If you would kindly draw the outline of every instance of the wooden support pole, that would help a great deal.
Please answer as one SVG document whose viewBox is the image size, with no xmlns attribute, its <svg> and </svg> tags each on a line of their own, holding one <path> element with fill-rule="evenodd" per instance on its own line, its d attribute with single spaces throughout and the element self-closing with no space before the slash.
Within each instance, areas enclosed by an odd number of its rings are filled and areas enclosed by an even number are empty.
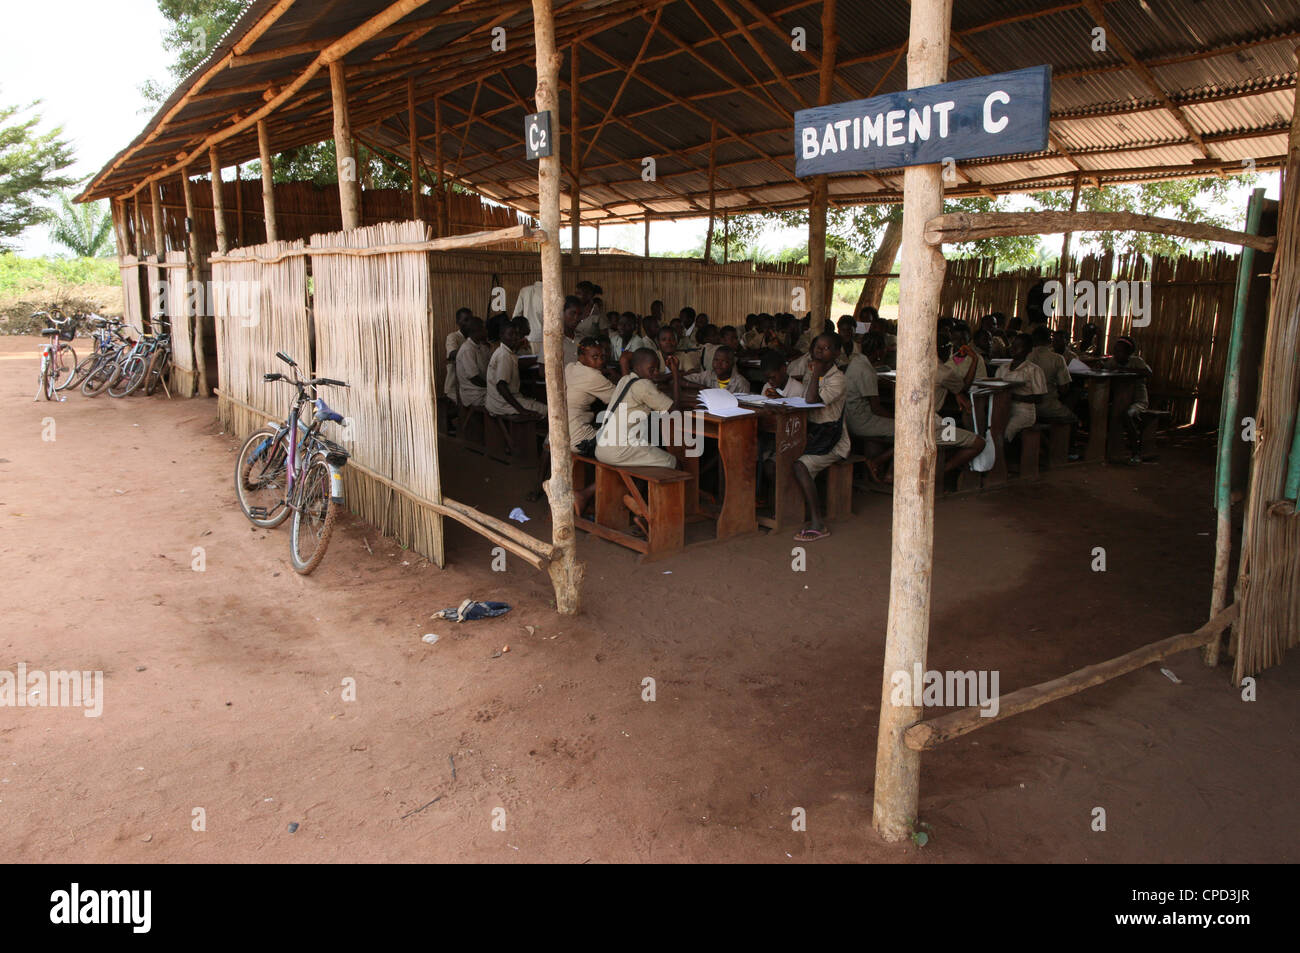
<svg viewBox="0 0 1300 953">
<path fill-rule="evenodd" d="M 450 236 L 450 227 L 449 196 L 446 190 L 444 175 L 444 161 L 441 110 L 441 97 L 436 97 L 434 103 L 435 137 L 435 160 L 437 180 L 436 185 L 436 234 L 440 237 Z"/>
<path fill-rule="evenodd" d="M 936 367 L 936 330 L 945 266 L 941 248 L 925 242 L 925 223 L 942 212 L 943 193 L 942 166 L 926 165 L 905 168 L 900 315 L 898 331 L 894 486 L 890 597 L 883 671 L 873 805 L 873 826 L 885 840 L 899 841 L 911 835 L 919 798 L 920 754 L 905 744 L 904 731 L 921 719 L 920 706 L 892 704 L 893 673 L 912 673 L 917 663 L 925 670 L 930 617 L 936 451 L 934 433 L 933 380 Z M 952 0 L 912 0 L 906 76 L 909 89 L 933 85 L 946 81 L 950 35 Z"/>
<path fill-rule="evenodd" d="M 347 94 L 343 61 L 339 59 L 329 63 L 331 86 L 334 137 L 337 163 L 337 174 L 340 199 L 342 230 L 347 231 L 360 227 L 360 185 L 348 111 Z"/>
<path fill-rule="evenodd" d="M 1067 675 L 1000 696 L 996 715 L 988 715 L 979 707 L 964 708 L 913 725 L 905 731 L 906 743 L 911 750 L 918 752 L 932 749 L 946 741 L 999 722 L 1007 718 L 1103 683 L 1180 652 L 1201 647 L 1214 640 L 1231 624 L 1238 614 L 1238 606 L 1234 603 L 1221 611 L 1194 632 L 1177 635 L 1141 647 L 1118 657 L 1080 669 Z"/>
<path fill-rule="evenodd" d="M 543 294 L 543 347 L 546 367 L 547 411 L 552 458 L 551 473 L 546 485 L 552 516 L 553 544 L 556 556 L 548 567 L 552 580 L 558 613 L 572 615 L 580 609 L 580 590 L 585 567 L 577 560 L 571 467 L 569 463 L 570 440 L 563 358 L 562 302 L 563 298 L 561 253 L 559 243 L 560 203 L 560 159 L 557 150 L 550 155 L 539 160 L 539 221 L 547 237 L 540 247 Z M 558 128 L 558 97 L 560 54 L 556 51 L 552 0 L 532 0 L 536 57 L 536 111 L 552 113 L 552 128 Z"/>
<path fill-rule="evenodd" d="M 410 166 L 412 220 L 417 221 L 421 219 L 420 202 L 420 183 L 415 84 L 414 77 L 408 77 L 407 86 L 408 121 L 408 131 Z"/>
<path fill-rule="evenodd" d="M 257 126 L 261 171 L 265 237 L 267 242 L 278 242 L 278 226 L 276 212 L 273 173 L 273 162 L 266 122 L 260 119 Z"/>
<path fill-rule="evenodd" d="M 242 163 L 235 166 L 235 177 L 234 181 L 236 202 L 236 247 L 243 247 L 247 244 L 244 226 L 245 222 L 244 207 L 244 191 L 242 185 Z"/>
<path fill-rule="evenodd" d="M 130 254 L 129 233 L 126 220 L 125 204 L 123 200 L 114 198 L 112 201 L 113 217 L 118 258 L 120 259 Z"/>
<path fill-rule="evenodd" d="M 571 151 L 570 225 L 571 229 L 571 262 L 575 269 L 580 265 L 580 200 L 581 154 L 579 137 L 580 123 L 579 101 L 580 95 L 579 64 L 579 44 L 574 42 L 571 48 L 570 113 L 569 136 Z"/>
<path fill-rule="evenodd" d="M 190 279 L 197 287 L 202 281 L 200 253 L 192 185 L 187 168 L 182 169 L 182 190 L 184 195 L 187 237 L 188 269 Z M 205 352 L 204 313 L 205 308 L 201 305 L 198 314 L 193 315 L 192 345 L 198 396 L 205 397 L 209 394 Z M 207 296 L 202 294 L 201 299 L 206 302 Z"/>
<path fill-rule="evenodd" d="M 954 213 L 936 215 L 925 227 L 925 240 L 932 245 L 966 242 L 987 237 L 1048 234 L 1069 231 L 1142 231 L 1178 236 L 1190 239 L 1250 247 L 1263 252 L 1274 252 L 1277 242 L 1276 237 L 1251 234 L 1201 223 L 1193 223 L 1130 212 L 1074 212 L 1038 211 L 1034 212 Z"/>
<path fill-rule="evenodd" d="M 224 199 L 220 160 L 217 148 L 213 147 L 209 152 L 209 156 L 211 175 L 211 184 L 213 195 L 213 205 L 217 251 L 221 254 L 225 254 L 229 249 L 228 231 L 225 219 Z"/>
<path fill-rule="evenodd" d="M 1063 238 L 1058 270 L 1062 281 L 1069 268 L 1069 258 L 1072 236 L 1073 232 L 1065 231 Z M 1078 207 L 1082 178 L 1082 173 L 1075 173 L 1070 210 L 1072 214 L 1078 212 Z"/>
<path fill-rule="evenodd" d="M 159 262 L 163 260 L 166 246 L 163 223 L 163 215 L 160 183 L 156 181 L 151 184 L 150 192 L 153 233 L 153 255 Z"/>
<path fill-rule="evenodd" d="M 715 189 L 717 124 L 715 119 L 711 125 L 708 173 L 708 191 L 709 217 L 705 245 L 704 258 L 706 262 L 712 262 L 712 250 L 716 202 Z"/>
<path fill-rule="evenodd" d="M 648 213 L 645 218 L 644 229 L 644 256 L 648 258 L 650 257 L 650 236 L 651 220 Z"/>
<path fill-rule="evenodd" d="M 141 194 L 137 193 L 133 199 L 133 212 L 135 221 L 136 235 L 137 257 L 142 260 L 146 255 L 146 250 L 151 244 L 145 241 L 145 233 L 144 222 L 141 204 L 142 200 Z"/>
<path fill-rule="evenodd" d="M 824 323 L 829 316 L 829 304 L 827 300 L 826 265 L 826 223 L 828 199 L 828 181 L 825 175 L 813 176 L 809 210 L 809 232 L 808 243 L 810 288 L 808 298 L 812 319 L 812 332 L 820 335 Z M 829 105 L 832 97 L 837 39 L 835 23 L 836 15 L 836 0 L 822 0 L 821 34 L 822 42 L 819 81 L 819 105 Z"/>
<path fill-rule="evenodd" d="M 724 213 L 723 257 L 723 264 L 729 263 L 729 213 Z"/>
</svg>

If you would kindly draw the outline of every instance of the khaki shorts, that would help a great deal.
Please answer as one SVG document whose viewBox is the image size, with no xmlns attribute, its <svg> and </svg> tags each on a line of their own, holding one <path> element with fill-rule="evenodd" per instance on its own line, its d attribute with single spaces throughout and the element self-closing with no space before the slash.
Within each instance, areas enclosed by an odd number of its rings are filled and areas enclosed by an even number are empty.
<svg viewBox="0 0 1300 953">
<path fill-rule="evenodd" d="M 798 458 L 797 462 L 803 464 L 810 474 L 814 478 L 821 472 L 833 464 L 841 461 L 846 458 L 832 453 L 817 455 L 806 454 Z"/>
<path fill-rule="evenodd" d="M 942 438 L 945 428 L 942 424 L 937 424 L 935 428 L 935 436 L 936 444 L 947 447 L 966 448 L 973 446 L 979 438 L 977 434 L 971 431 L 960 428 L 953 428 L 953 439 L 946 441 Z"/>
<path fill-rule="evenodd" d="M 1129 417 L 1139 417 L 1149 409 L 1149 404 L 1142 402 L 1136 402 L 1129 405 L 1126 412 Z"/>
</svg>

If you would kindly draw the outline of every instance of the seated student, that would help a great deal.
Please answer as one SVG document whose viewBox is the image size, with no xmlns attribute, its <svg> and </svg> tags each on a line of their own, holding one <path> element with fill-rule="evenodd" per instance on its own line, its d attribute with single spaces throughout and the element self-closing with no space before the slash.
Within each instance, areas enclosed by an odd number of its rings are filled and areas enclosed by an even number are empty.
<svg viewBox="0 0 1300 953">
<path fill-rule="evenodd" d="M 790 360 L 787 366 L 787 373 L 792 377 L 802 382 L 805 382 L 811 357 L 811 353 L 801 353 Z"/>
<path fill-rule="evenodd" d="M 840 340 L 840 355 L 836 362 L 842 371 L 847 365 L 852 356 L 858 352 L 857 343 L 855 339 L 856 327 L 856 319 L 851 315 L 841 315 L 836 324 L 836 330 Z"/>
<path fill-rule="evenodd" d="M 510 317 L 504 312 L 494 312 L 484 321 L 486 330 L 488 343 L 493 347 L 501 341 L 501 329 L 504 324 L 510 323 Z"/>
<path fill-rule="evenodd" d="M 659 357 L 659 375 L 665 375 L 669 373 L 667 359 L 670 355 L 676 358 L 680 366 L 681 373 L 686 374 L 693 373 L 701 368 L 701 352 L 697 350 L 684 352 L 679 352 L 677 335 L 671 325 L 660 329 L 655 351 Z"/>
<path fill-rule="evenodd" d="M 975 432 L 956 427 L 952 420 L 946 423 L 940 409 L 949 394 L 954 395 L 961 409 L 970 410 L 972 404 L 966 394 L 975 377 L 977 369 L 974 350 L 968 345 L 963 345 L 963 372 L 959 372 L 950 360 L 951 342 L 940 336 L 937 343 L 937 368 L 934 381 L 933 404 L 935 412 L 935 439 L 937 444 L 955 450 L 947 455 L 944 470 L 945 474 L 964 466 L 986 449 L 986 441 Z"/>
<path fill-rule="evenodd" d="M 1077 417 L 1067 407 L 1064 401 L 1070 392 L 1072 379 L 1064 357 L 1053 348 L 1053 334 L 1046 324 L 1039 324 L 1031 334 L 1032 348 L 1027 359 L 1038 366 L 1043 373 L 1047 389 L 1036 409 L 1037 419 L 1045 423 L 1077 423 Z"/>
<path fill-rule="evenodd" d="M 858 321 L 866 325 L 868 331 L 874 331 L 881 334 L 884 342 L 884 348 L 886 352 L 895 348 L 897 342 L 895 334 L 890 330 L 888 323 L 882 320 L 876 307 L 868 305 L 859 310 Z"/>
<path fill-rule="evenodd" d="M 1058 330 L 1052 333 L 1051 344 L 1052 350 L 1063 358 L 1067 365 L 1072 361 L 1081 359 L 1079 354 L 1071 345 L 1070 337 L 1066 331 Z"/>
<path fill-rule="evenodd" d="M 964 361 L 972 359 L 976 361 L 976 369 L 975 380 L 988 379 L 987 365 L 976 348 L 974 358 L 970 358 L 961 350 L 963 346 L 972 344 L 972 340 L 968 325 L 963 322 L 954 322 L 948 332 L 949 341 L 954 349 L 949 361 L 957 372 L 964 376 L 966 368 L 962 366 Z"/>
<path fill-rule="evenodd" d="M 650 349 L 655 349 L 661 324 L 660 320 L 654 313 L 642 317 L 642 328 L 641 335 Z M 662 307 L 662 303 L 656 302 L 658 304 Z"/>
<path fill-rule="evenodd" d="M 1047 325 L 1049 320 L 1047 309 L 1052 306 L 1052 295 L 1048 294 L 1044 287 L 1050 279 L 1043 277 L 1036 280 L 1027 291 L 1026 312 L 1027 325 L 1026 332 L 1032 335 L 1036 327 Z"/>
<path fill-rule="evenodd" d="M 458 349 L 456 357 L 456 369 L 461 407 L 485 407 L 487 381 L 486 377 L 490 351 L 484 322 L 479 317 L 472 317 L 466 325 L 467 340 Z"/>
<path fill-rule="evenodd" d="M 735 360 L 739 358 L 741 351 L 739 333 L 735 326 L 727 325 L 719 329 L 719 345 L 731 348 Z"/>
<path fill-rule="evenodd" d="M 847 457 L 850 449 L 850 435 L 844 421 L 846 390 L 844 374 L 836 364 L 840 339 L 836 334 L 823 334 L 814 339 L 805 382 L 805 399 L 811 403 L 820 403 L 825 406 L 809 410 L 806 452 L 793 464 L 793 475 L 803 494 L 810 516 L 806 527 L 794 536 L 796 541 L 805 542 L 824 538 L 830 534 L 825 526 L 814 480 L 821 471 Z"/>
<path fill-rule="evenodd" d="M 812 341 L 815 335 L 811 326 L 812 316 L 810 311 L 802 319 L 798 319 L 798 325 L 800 330 L 800 334 L 796 341 L 796 349 L 799 353 L 806 354 L 810 352 Z"/>
<path fill-rule="evenodd" d="M 625 351 L 633 351 L 649 345 L 647 341 L 637 333 L 638 322 L 635 314 L 631 312 L 623 312 L 618 319 L 616 331 L 610 335 L 611 353 L 611 359 L 616 362 L 620 360 Z"/>
<path fill-rule="evenodd" d="M 1131 337 L 1123 336 L 1116 339 L 1113 349 L 1113 355 L 1102 362 L 1101 367 L 1107 370 L 1123 370 L 1138 374 L 1133 401 L 1125 410 L 1124 425 L 1130 449 L 1130 465 L 1137 465 L 1142 462 L 1141 417 L 1149 408 L 1149 394 L 1147 381 L 1153 374 L 1152 368 L 1137 355 L 1137 345 Z"/>
<path fill-rule="evenodd" d="M 989 344 L 986 354 L 988 360 L 1002 359 L 1007 356 L 1006 341 L 999 324 L 1000 312 L 994 312 L 982 316 L 978 324 L 977 330 L 988 336 Z"/>
<path fill-rule="evenodd" d="M 760 369 L 766 381 L 762 390 L 762 395 L 769 398 L 804 397 L 804 386 L 802 381 L 789 375 L 785 356 L 775 348 L 763 351 L 760 360 Z"/>
<path fill-rule="evenodd" d="M 596 339 L 588 337 L 578 343 L 578 361 L 565 366 L 566 400 L 571 450 L 581 456 L 594 457 L 596 450 L 596 431 L 594 420 L 597 406 L 607 407 L 614 394 L 614 384 L 604 375 L 603 352 Z M 580 517 L 595 494 L 594 480 L 591 485 L 575 493 L 575 507 Z"/>
<path fill-rule="evenodd" d="M 515 329 L 518 339 L 518 343 L 515 349 L 516 355 L 531 355 L 535 353 L 531 341 L 531 324 L 525 315 L 517 315 L 510 320 Z"/>
<path fill-rule="evenodd" d="M 853 355 L 844 373 L 846 393 L 845 420 L 851 434 L 861 438 L 892 441 L 894 432 L 893 412 L 881 403 L 875 363 L 883 359 L 885 347 L 883 337 L 879 332 L 867 332 L 861 343 L 862 353 Z"/>
<path fill-rule="evenodd" d="M 704 328 L 709 326 L 709 316 L 705 313 L 697 313 L 692 307 L 683 307 L 680 313 L 683 328 L 681 336 L 681 348 L 701 347 L 700 334 Z"/>
<path fill-rule="evenodd" d="M 1016 386 L 1011 389 L 1012 403 L 1004 434 L 1004 439 L 1008 444 L 1023 430 L 1035 424 L 1037 419 L 1036 406 L 1049 389 L 1042 369 L 1028 359 L 1033 346 L 1030 334 L 1020 333 L 1012 339 L 1010 350 L 1011 363 L 999 366 L 996 379 L 1016 382 Z"/>
<path fill-rule="evenodd" d="M 1083 325 L 1080 340 L 1073 345 L 1073 349 L 1081 360 L 1086 361 L 1090 358 L 1100 358 L 1100 328 L 1094 323 L 1089 322 Z"/>
<path fill-rule="evenodd" d="M 722 329 L 715 325 L 709 325 L 700 332 L 701 356 L 702 367 L 711 367 L 713 356 L 718 347 L 722 346 L 721 335 Z"/>
<path fill-rule="evenodd" d="M 640 349 L 625 355 L 631 369 L 618 383 L 611 398 L 608 411 L 598 431 L 596 439 L 596 459 L 608 465 L 624 467 L 653 466 L 676 469 L 677 459 L 671 452 L 650 444 L 650 414 L 667 412 L 679 404 L 680 384 L 680 369 L 675 352 L 663 356 L 672 382 L 672 397 L 668 396 L 659 390 L 654 381 L 660 359 L 657 353 L 649 349 Z M 664 328 L 663 333 L 669 333 L 672 329 Z"/>
<path fill-rule="evenodd" d="M 733 394 L 746 394 L 751 393 L 750 385 L 746 378 L 736 370 L 734 351 L 726 345 L 717 347 L 714 353 L 711 369 L 697 371 L 684 376 L 686 380 L 699 385 L 703 388 L 722 388 Z"/>
<path fill-rule="evenodd" d="M 454 403 L 459 404 L 459 392 L 456 371 L 456 357 L 459 349 L 466 339 L 465 329 L 469 320 L 474 316 L 471 309 L 462 307 L 455 313 L 455 321 L 457 329 L 448 334 L 445 340 L 445 347 L 446 369 L 444 380 L 444 392 Z"/>
<path fill-rule="evenodd" d="M 534 414 L 544 417 L 546 410 L 545 404 L 524 396 L 520 392 L 519 362 L 515 350 L 519 343 L 518 331 L 512 323 L 507 322 L 502 327 L 502 340 L 487 365 L 485 403 L 488 413 L 494 416 L 508 416 L 516 414 Z"/>
<path fill-rule="evenodd" d="M 758 325 L 759 315 L 751 313 L 746 316 L 741 342 L 744 349 L 748 351 L 761 349 L 763 337 Z"/>
</svg>

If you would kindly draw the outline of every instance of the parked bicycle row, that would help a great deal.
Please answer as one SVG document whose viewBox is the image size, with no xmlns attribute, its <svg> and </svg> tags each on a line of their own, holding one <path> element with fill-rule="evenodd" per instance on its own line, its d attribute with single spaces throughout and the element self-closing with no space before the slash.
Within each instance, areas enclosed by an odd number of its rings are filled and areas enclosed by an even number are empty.
<svg viewBox="0 0 1300 953">
<path fill-rule="evenodd" d="M 140 392 L 150 397 L 161 388 L 170 396 L 167 381 L 171 368 L 171 347 L 170 326 L 165 319 L 155 318 L 154 323 L 162 329 L 156 334 L 141 333 L 120 319 L 80 314 L 65 317 L 56 309 L 37 313 L 32 317 L 42 318 L 49 326 L 40 332 L 48 339 L 42 348 L 38 393 L 34 399 L 65 400 L 59 393 L 78 387 L 83 395 L 94 398 L 106 392 L 116 399 Z M 79 361 L 73 343 L 82 324 L 90 329 L 92 353 Z"/>
</svg>

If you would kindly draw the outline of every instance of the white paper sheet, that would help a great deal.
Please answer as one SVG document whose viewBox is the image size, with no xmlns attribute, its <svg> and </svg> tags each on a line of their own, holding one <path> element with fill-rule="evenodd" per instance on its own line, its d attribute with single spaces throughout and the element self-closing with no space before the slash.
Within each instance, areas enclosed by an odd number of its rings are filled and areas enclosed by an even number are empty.
<svg viewBox="0 0 1300 953">
<path fill-rule="evenodd" d="M 724 389 L 714 387 L 702 389 L 699 393 L 700 402 L 709 414 L 719 417 L 732 417 L 753 414 L 754 410 L 740 407 L 735 395 Z"/>
<path fill-rule="evenodd" d="M 1077 358 L 1072 358 L 1067 367 L 1068 371 L 1072 374 L 1089 374 L 1093 370 Z"/>
</svg>

